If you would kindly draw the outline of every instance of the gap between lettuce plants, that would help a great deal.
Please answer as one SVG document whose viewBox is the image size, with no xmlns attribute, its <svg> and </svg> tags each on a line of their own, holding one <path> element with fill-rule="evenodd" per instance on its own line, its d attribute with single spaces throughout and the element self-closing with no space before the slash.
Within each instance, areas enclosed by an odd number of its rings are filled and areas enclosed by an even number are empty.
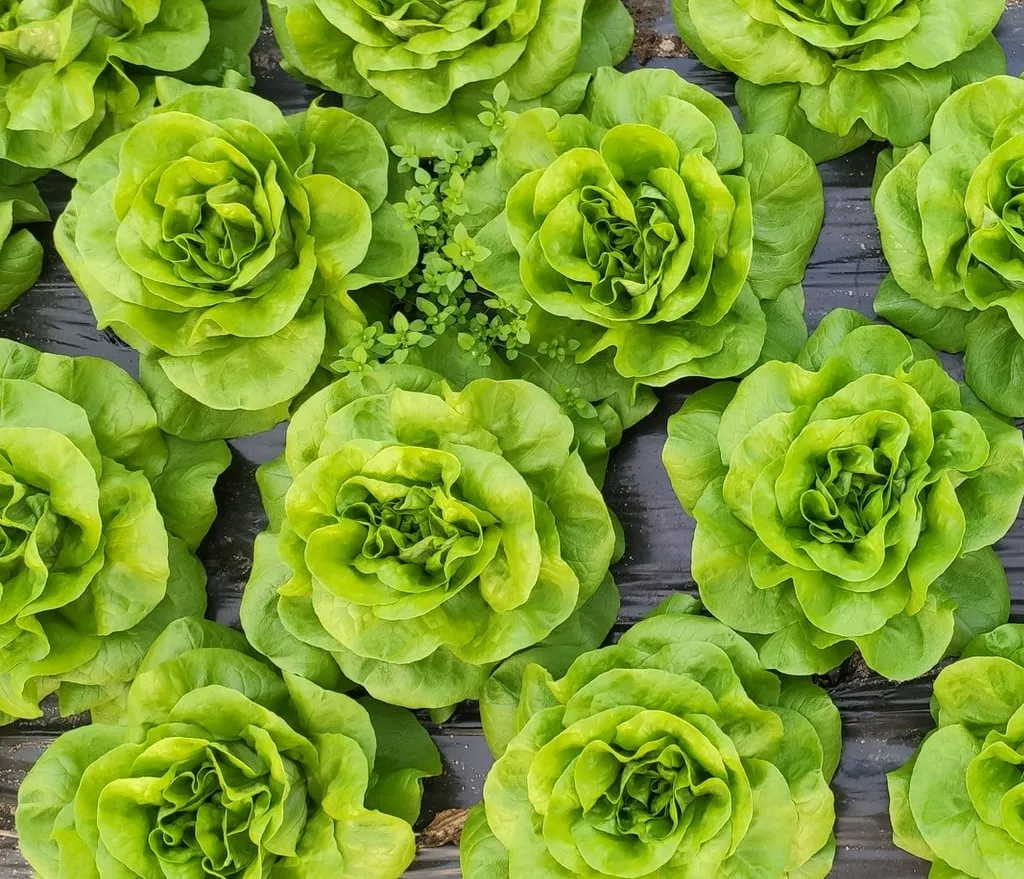
<svg viewBox="0 0 1024 879">
<path fill-rule="evenodd" d="M 678 34 L 657 31 L 657 21 L 664 19 L 671 22 L 669 6 L 667 0 L 624 0 L 624 4 L 634 20 L 636 31 L 631 53 L 641 65 L 645 65 L 653 58 L 670 58 L 691 57 L 691 53 Z"/>
</svg>

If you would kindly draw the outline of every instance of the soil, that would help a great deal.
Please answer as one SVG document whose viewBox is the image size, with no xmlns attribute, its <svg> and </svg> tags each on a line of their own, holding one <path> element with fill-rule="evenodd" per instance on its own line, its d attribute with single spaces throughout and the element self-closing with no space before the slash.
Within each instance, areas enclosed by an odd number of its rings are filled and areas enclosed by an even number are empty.
<svg viewBox="0 0 1024 879">
<path fill-rule="evenodd" d="M 428 827 L 418 835 L 417 843 L 420 848 L 434 848 L 449 845 L 457 845 L 460 841 L 468 813 L 467 809 L 449 809 L 438 813 Z"/>
<path fill-rule="evenodd" d="M 869 679 L 873 675 L 859 651 L 853 654 L 846 662 L 826 674 L 813 676 L 813 681 L 826 690 L 831 691 L 845 684 L 858 683 Z"/>
<path fill-rule="evenodd" d="M 633 47 L 633 55 L 641 65 L 645 65 L 652 58 L 688 57 L 690 53 L 679 35 L 661 33 L 656 28 L 657 23 L 668 13 L 667 0 L 623 0 L 634 20 L 636 29 Z"/>
</svg>

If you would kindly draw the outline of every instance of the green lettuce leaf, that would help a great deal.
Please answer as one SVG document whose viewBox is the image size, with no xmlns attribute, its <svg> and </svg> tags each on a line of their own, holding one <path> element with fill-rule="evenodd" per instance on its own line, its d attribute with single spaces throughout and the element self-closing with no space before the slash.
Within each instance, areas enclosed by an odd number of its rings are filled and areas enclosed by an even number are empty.
<svg viewBox="0 0 1024 879">
<path fill-rule="evenodd" d="M 0 311 L 5 310 L 34 285 L 41 272 L 43 264 L 43 249 L 38 240 L 27 229 L 14 230 L 16 224 L 45 222 L 50 219 L 50 214 L 31 180 L 34 175 L 0 160 Z"/>
</svg>

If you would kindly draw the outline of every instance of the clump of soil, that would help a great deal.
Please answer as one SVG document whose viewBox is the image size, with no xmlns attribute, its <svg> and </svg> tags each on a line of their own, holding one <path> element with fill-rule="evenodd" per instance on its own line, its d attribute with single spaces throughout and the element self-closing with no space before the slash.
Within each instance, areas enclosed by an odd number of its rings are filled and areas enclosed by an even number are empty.
<svg viewBox="0 0 1024 879">
<path fill-rule="evenodd" d="M 428 827 L 419 834 L 417 841 L 420 848 L 435 848 L 459 843 L 468 813 L 467 809 L 449 809 L 438 813 Z"/>
<path fill-rule="evenodd" d="M 634 20 L 636 28 L 632 53 L 640 64 L 645 65 L 652 58 L 686 57 L 690 54 L 679 35 L 661 33 L 656 28 L 657 23 L 668 13 L 666 0 L 623 0 Z"/>
<path fill-rule="evenodd" d="M 830 691 L 844 684 L 857 683 L 871 678 L 874 674 L 868 667 L 859 651 L 856 651 L 851 657 L 838 667 L 825 674 L 812 676 L 814 682 L 825 689 Z"/>
</svg>

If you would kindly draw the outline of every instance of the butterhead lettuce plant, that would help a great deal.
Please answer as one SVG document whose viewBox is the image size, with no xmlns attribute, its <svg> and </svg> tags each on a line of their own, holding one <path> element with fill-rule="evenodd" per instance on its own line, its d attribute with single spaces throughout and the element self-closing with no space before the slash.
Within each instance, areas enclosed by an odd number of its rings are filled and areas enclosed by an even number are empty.
<svg viewBox="0 0 1024 879">
<path fill-rule="evenodd" d="M 217 84 L 226 79 L 248 79 L 250 69 L 249 52 L 256 39 L 263 16 L 259 0 L 5 0 L 0 6 L 0 158 L 30 169 L 58 169 L 74 175 L 80 157 L 104 139 L 148 116 L 156 99 L 154 75 L 171 74 L 188 82 Z"/>
<path fill-rule="evenodd" d="M 727 624 L 750 635 L 764 664 L 789 674 L 824 673 L 859 649 L 869 667 L 890 679 L 905 680 L 928 671 L 947 653 L 959 654 L 970 638 L 1008 620 L 1009 596 L 1005 572 L 992 546 L 1014 523 L 1024 494 L 1024 438 L 1013 424 L 995 414 L 946 373 L 930 348 L 850 311 L 837 310 L 824 319 L 794 363 L 773 362 L 762 366 L 738 383 L 720 383 L 694 394 L 671 420 L 663 459 L 682 506 L 697 520 L 691 567 L 707 610 Z"/>
<path fill-rule="evenodd" d="M 544 99 L 555 104 L 579 104 L 589 78 L 601 65 L 616 65 L 626 58 L 633 41 L 633 20 L 619 0 L 428 0 L 412 3 L 357 0 L 270 0 L 269 9 L 287 71 L 327 89 L 352 97 L 370 98 L 379 94 L 400 109 L 417 114 L 434 113 L 462 100 L 465 92 L 484 97 L 497 79 L 506 81 L 515 102 Z"/>
<path fill-rule="evenodd" d="M 966 382 L 988 405 L 1009 416 L 1024 416 L 1024 391 L 1017 377 L 1024 360 L 1024 79 L 1000 76 L 966 87 L 949 98 L 937 113 L 928 142 L 880 156 L 874 201 L 884 252 L 892 273 L 874 302 L 877 313 L 944 352 L 964 352 Z"/>
<path fill-rule="evenodd" d="M 281 667 L 329 687 L 345 686 L 342 675 L 388 703 L 439 710 L 478 696 L 493 666 L 513 654 L 538 644 L 577 644 L 577 654 L 600 643 L 614 622 L 619 597 L 607 571 L 617 544 L 610 515 L 574 446 L 573 424 L 549 395 L 528 382 L 477 380 L 457 392 L 432 371 L 390 364 L 337 381 L 301 404 L 289 425 L 284 456 L 260 468 L 258 478 L 271 526 L 256 542 L 254 567 L 242 601 L 242 623 L 251 644 Z"/>
<path fill-rule="evenodd" d="M 26 175 L 14 166 L 0 161 L 0 311 L 7 309 L 38 280 L 43 264 L 43 247 L 30 231 L 23 229 L 14 230 L 15 225 L 47 221 L 50 215 L 37 190 Z"/>
<path fill-rule="evenodd" d="M 893 841 L 901 848 L 932 863 L 930 876 L 956 879 L 1012 879 L 1024 871 L 1024 823 L 1020 814 L 1024 791 L 1024 626 L 1009 623 L 970 641 L 961 660 L 942 670 L 936 680 L 931 704 L 936 726 L 910 760 L 900 769 L 888 775 Z"/>
<path fill-rule="evenodd" d="M 819 162 L 842 155 L 872 139 L 885 140 L 903 148 L 925 138 L 935 112 L 951 92 L 964 84 L 1006 71 L 1005 56 L 992 34 L 1006 6 L 1005 0 L 714 0 L 673 0 L 673 13 L 683 39 L 706 65 L 738 74 L 737 98 L 748 125 L 754 130 L 786 135 L 801 145 Z"/>
<path fill-rule="evenodd" d="M 834 858 L 834 798 L 829 786 L 840 757 L 841 733 L 839 713 L 823 690 L 805 681 L 780 678 L 764 670 L 753 646 L 720 622 L 696 614 L 693 600 L 679 595 L 628 631 L 616 645 L 584 654 L 557 680 L 538 664 L 524 668 L 517 702 L 484 714 L 486 731 L 498 758 L 484 784 L 484 804 L 471 812 L 460 845 L 465 879 L 572 879 L 636 879 L 642 877 L 765 879 L 824 879 Z"/>
<path fill-rule="evenodd" d="M 411 824 L 419 816 L 422 778 L 441 773 L 439 755 L 429 736 L 410 713 L 366 699 L 357 701 L 292 675 L 281 676 L 251 651 L 241 634 L 202 620 L 181 620 L 171 625 L 150 649 L 118 725 L 97 724 L 67 732 L 48 748 L 20 785 L 16 821 L 21 849 L 41 879 L 85 879 L 115 877 L 215 876 L 224 879 L 297 876 L 306 879 L 398 879 L 412 860 L 416 849 Z"/>
<path fill-rule="evenodd" d="M 502 81 L 490 98 L 468 107 L 460 104 L 441 120 L 401 125 L 393 114 L 382 119 L 377 102 L 360 110 L 378 127 L 394 155 L 389 198 L 417 238 L 418 260 L 411 272 L 392 281 L 353 292 L 352 298 L 358 309 L 343 326 L 342 346 L 329 367 L 340 375 L 372 369 L 384 363 L 411 363 L 435 370 L 457 387 L 478 378 L 504 379 L 521 378 L 539 385 L 556 399 L 574 422 L 580 452 L 598 484 L 602 481 L 609 450 L 620 442 L 623 431 L 649 414 L 656 402 L 653 392 L 609 370 L 601 357 L 580 363 L 575 356 L 579 341 L 529 324 L 524 313 L 477 282 L 475 271 L 492 253 L 474 238 L 504 207 L 504 193 L 497 174 L 496 149 L 515 114 L 508 86 Z"/>
<path fill-rule="evenodd" d="M 54 231 L 58 249 L 89 300 L 101 327 L 110 327 L 142 353 L 141 380 L 153 398 L 165 430 L 192 439 L 241 436 L 265 429 L 286 418 L 291 402 L 309 383 L 333 334 L 353 307 L 349 291 L 404 274 L 415 260 L 415 239 L 386 201 L 388 154 L 374 127 L 341 109 L 316 106 L 287 120 L 272 103 L 238 90 L 186 86 L 164 79 L 161 109 L 126 133 L 110 139 L 83 162 L 71 202 Z"/>
<path fill-rule="evenodd" d="M 623 75 L 604 67 L 595 77 L 580 115 L 560 115 L 552 108 L 517 109 L 504 82 L 484 101 L 452 108 L 442 121 L 412 123 L 369 105 L 361 110 L 381 130 L 395 155 L 390 196 L 419 242 L 419 262 L 407 276 L 353 293 L 358 310 L 343 327 L 342 347 L 330 367 L 342 375 L 390 362 L 415 363 L 437 371 L 458 386 L 476 378 L 523 378 L 549 391 L 574 421 L 581 454 L 600 483 L 610 448 L 656 405 L 652 388 L 685 376 L 730 376 L 744 372 L 760 358 L 791 357 L 805 340 L 801 280 L 820 228 L 823 206 L 820 178 L 808 156 L 784 138 L 742 137 L 725 104 L 668 70 L 644 70 Z M 635 162 L 630 156 L 638 143 L 644 146 Z"/>
<path fill-rule="evenodd" d="M 606 67 L 596 75 L 581 115 L 560 116 L 547 107 L 528 110 L 511 119 L 497 152 L 495 177 L 501 189 L 500 212 L 474 238 L 488 253 L 472 270 L 474 281 L 522 316 L 531 342 L 569 346 L 572 360 L 606 370 L 609 383 L 625 380 L 635 387 L 659 387 L 688 376 L 725 377 L 744 373 L 762 357 L 791 356 L 804 341 L 802 277 L 820 229 L 823 212 L 821 181 L 808 154 L 784 138 L 771 135 L 742 136 L 726 105 L 669 70 L 645 70 L 624 74 Z"/>
<path fill-rule="evenodd" d="M 62 714 L 73 714 L 111 702 L 123 695 L 151 643 L 173 619 L 203 615 L 206 605 L 205 570 L 193 554 L 216 516 L 213 485 L 231 459 L 225 443 L 190 443 L 161 433 L 155 413 L 142 389 L 120 368 L 104 360 L 47 355 L 8 340 L 0 340 L 0 546 L 0 622 L 0 722 L 41 716 L 40 701 L 56 692 Z"/>
</svg>

